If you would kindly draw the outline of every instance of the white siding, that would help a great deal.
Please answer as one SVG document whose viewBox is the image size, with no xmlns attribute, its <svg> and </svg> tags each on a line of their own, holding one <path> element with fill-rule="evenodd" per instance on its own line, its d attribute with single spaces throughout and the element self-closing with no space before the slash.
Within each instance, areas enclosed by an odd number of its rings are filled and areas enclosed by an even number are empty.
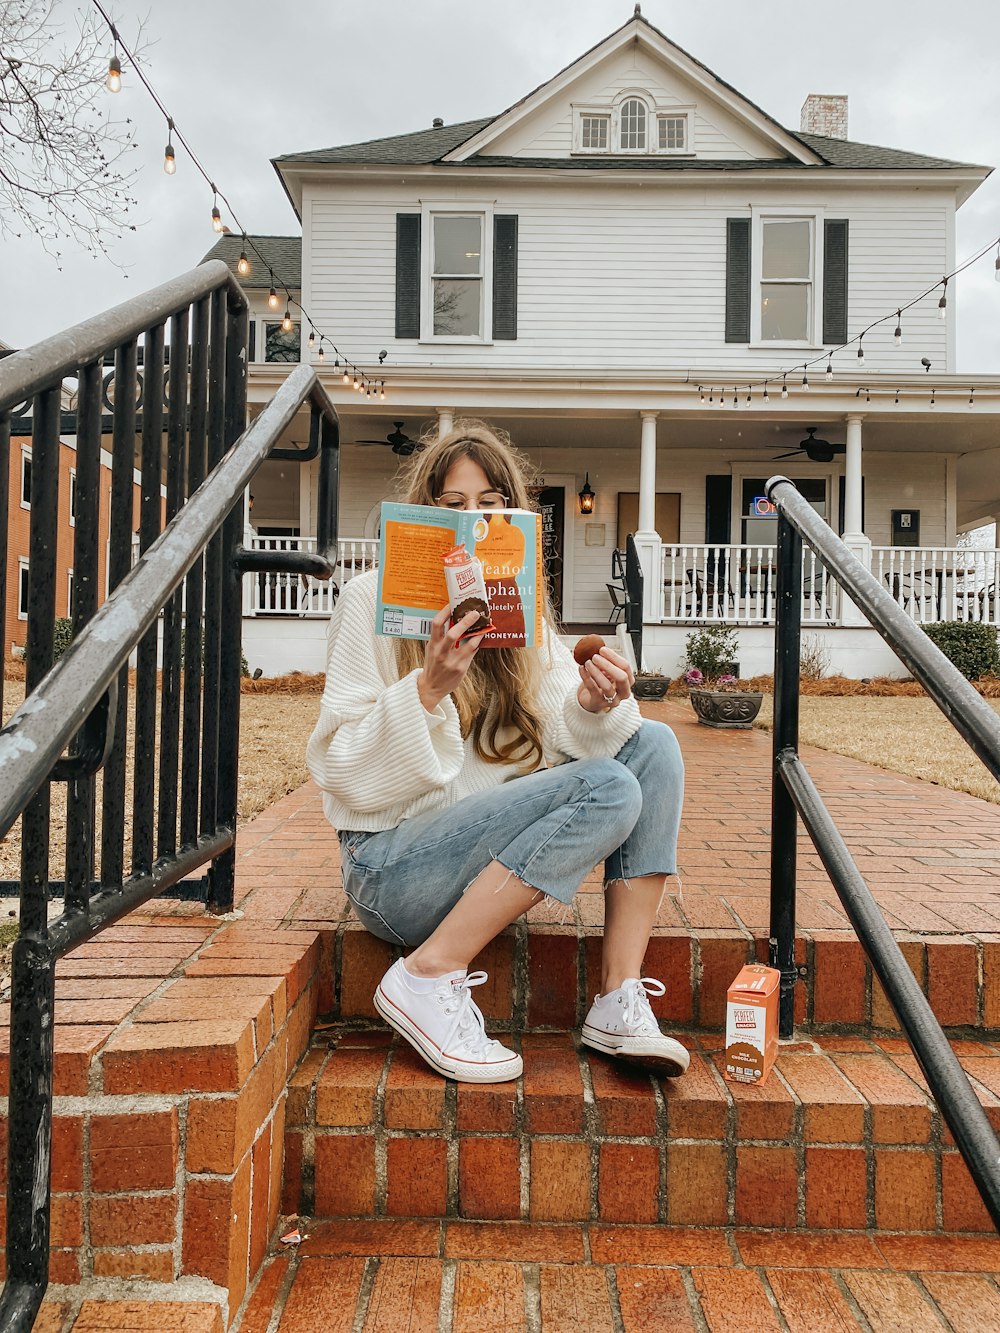
<svg viewBox="0 0 1000 1333">
<path fill-rule="evenodd" d="M 484 185 L 444 180 L 353 187 L 350 198 L 319 186 L 308 196 L 305 223 L 312 266 L 306 304 L 354 358 L 363 358 L 384 345 L 390 352 L 389 365 L 578 369 L 592 375 L 622 368 L 732 372 L 756 375 L 806 359 L 807 351 L 770 345 L 758 349 L 724 342 L 726 218 L 747 215 L 748 204 L 789 209 L 825 207 L 827 216 L 850 220 L 849 334 L 932 286 L 948 268 L 948 241 L 954 201 L 943 191 L 892 189 L 822 194 L 803 183 L 765 185 L 740 176 L 730 186 L 684 187 L 660 178 L 629 184 L 498 182 L 491 191 L 495 210 L 519 216 L 518 339 L 492 346 L 394 341 L 395 214 L 420 209 L 421 200 L 481 200 Z M 938 318 L 936 299 L 928 299 L 904 317 L 904 345 L 894 348 L 891 322 L 865 340 L 865 371 L 914 372 L 924 354 L 945 371 L 948 324 Z M 853 379 L 859 374 L 853 351 L 839 357 L 834 368 Z"/>
</svg>

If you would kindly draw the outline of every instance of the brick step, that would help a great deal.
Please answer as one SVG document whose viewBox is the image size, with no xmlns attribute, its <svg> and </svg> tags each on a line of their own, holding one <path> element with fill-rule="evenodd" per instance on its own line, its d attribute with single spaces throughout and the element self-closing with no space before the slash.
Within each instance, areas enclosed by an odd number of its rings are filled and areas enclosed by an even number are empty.
<svg viewBox="0 0 1000 1333">
<path fill-rule="evenodd" d="M 476 991 L 477 1002 L 497 1029 L 518 1031 L 579 1026 L 599 985 L 601 930 L 578 920 L 585 907 L 595 904 L 595 894 L 580 894 L 576 922 L 565 924 L 519 923 L 490 944 L 473 965 L 489 972 L 489 983 Z M 767 936 L 737 930 L 656 927 L 647 951 L 644 972 L 667 983 L 667 995 L 651 1001 L 654 1011 L 665 1023 L 704 1029 L 723 1028 L 727 987 L 746 961 L 767 961 Z M 798 942 L 798 961 L 806 967 L 806 979 L 796 989 L 796 1025 L 812 1032 L 900 1032 L 898 1022 L 852 931 L 803 932 Z M 896 933 L 902 951 L 943 1026 L 955 1032 L 980 1032 L 1000 1038 L 1000 935 L 927 935 Z M 371 1001 L 379 980 L 399 951 L 369 934 L 351 918 L 335 930 L 324 932 L 324 949 L 335 961 L 331 1016 L 346 1022 L 378 1017 Z"/>
<path fill-rule="evenodd" d="M 273 1256 L 232 1332 L 314 1333 L 319 1327 L 382 1333 L 443 1329 L 607 1333 L 692 1333 L 696 1330 L 813 1333 L 821 1329 L 907 1329 L 917 1333 L 978 1333 L 1000 1327 L 1000 1294 L 995 1277 L 1000 1259 L 1000 1241 L 983 1238 L 892 1236 L 876 1232 L 834 1234 L 636 1226 L 384 1220 L 313 1222 L 296 1253 Z"/>
<path fill-rule="evenodd" d="M 907 1233 L 993 1233 L 991 1222 L 905 1042 L 833 1036 L 783 1044 L 776 1069 L 762 1087 L 745 1087 L 722 1080 L 718 1038 L 689 1033 L 693 1064 L 684 1078 L 665 1080 L 630 1071 L 575 1045 L 571 1033 L 526 1034 L 521 1040 L 526 1072 L 516 1084 L 485 1086 L 449 1083 L 430 1071 L 409 1047 L 384 1031 L 356 1029 L 321 1035 L 290 1079 L 286 1110 L 283 1212 L 359 1218 L 423 1217 L 544 1222 L 596 1222 L 832 1230 L 876 1228 Z M 1000 1126 L 1000 1045 L 962 1040 L 957 1051 L 995 1125 Z"/>
</svg>

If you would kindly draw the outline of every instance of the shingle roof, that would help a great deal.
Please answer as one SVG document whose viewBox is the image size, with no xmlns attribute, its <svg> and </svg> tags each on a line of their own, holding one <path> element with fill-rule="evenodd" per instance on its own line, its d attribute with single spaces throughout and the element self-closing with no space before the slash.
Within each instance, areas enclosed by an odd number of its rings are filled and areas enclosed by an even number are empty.
<svg viewBox="0 0 1000 1333">
<path fill-rule="evenodd" d="M 237 272 L 237 265 L 244 243 L 241 234 L 231 233 L 222 236 L 201 262 L 220 259 L 226 263 L 245 289 L 251 290 L 271 287 L 271 270 L 278 284 L 293 290 L 301 290 L 301 237 L 294 236 L 248 235 L 246 251 L 251 267 L 249 274 L 241 277 Z M 265 258 L 263 264 L 254 247 Z"/>
<path fill-rule="evenodd" d="M 344 146 L 281 156 L 273 160 L 279 166 L 300 163 L 342 163 L 380 165 L 426 165 L 548 169 L 709 170 L 745 171 L 760 168 L 821 169 L 791 158 L 755 159 L 710 159 L 650 156 L 646 157 L 582 156 L 550 158 L 477 154 L 460 163 L 443 163 L 442 158 L 492 122 L 488 118 Z M 915 153 L 799 132 L 794 135 L 824 159 L 825 166 L 849 169 L 946 169 L 970 165 Z"/>
</svg>

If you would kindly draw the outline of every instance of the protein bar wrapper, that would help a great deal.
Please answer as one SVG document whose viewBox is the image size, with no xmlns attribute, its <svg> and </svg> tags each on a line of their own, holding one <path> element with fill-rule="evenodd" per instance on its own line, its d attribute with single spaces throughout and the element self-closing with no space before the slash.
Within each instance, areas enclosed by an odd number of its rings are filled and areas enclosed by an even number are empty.
<svg viewBox="0 0 1000 1333">
<path fill-rule="evenodd" d="M 443 562 L 452 626 L 473 610 L 479 613 L 479 619 L 470 628 L 463 637 L 491 628 L 490 609 L 482 562 L 471 555 L 463 545 L 457 545 L 443 557 Z"/>
</svg>

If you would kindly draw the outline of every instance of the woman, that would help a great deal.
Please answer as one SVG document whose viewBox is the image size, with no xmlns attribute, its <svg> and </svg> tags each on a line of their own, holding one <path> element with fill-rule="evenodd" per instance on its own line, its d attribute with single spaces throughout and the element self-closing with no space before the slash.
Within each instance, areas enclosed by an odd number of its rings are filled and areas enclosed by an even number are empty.
<svg viewBox="0 0 1000 1333">
<path fill-rule="evenodd" d="M 468 965 L 493 938 L 547 894 L 569 905 L 581 880 L 600 860 L 605 862 L 605 914 L 601 988 L 584 1023 L 582 1042 L 605 1053 L 676 1075 L 687 1069 L 689 1055 L 681 1044 L 661 1034 L 647 997 L 665 993 L 662 983 L 641 977 L 642 962 L 668 875 L 673 874 L 684 776 L 674 733 L 662 724 L 642 720 L 630 690 L 634 677 L 625 659 L 608 647 L 579 668 L 547 617 L 541 648 L 482 648 L 480 636 L 463 637 L 477 618 L 474 611 L 451 627 L 447 606 L 435 617 L 430 641 L 392 640 L 375 635 L 376 574 L 349 580 L 330 620 L 326 682 L 320 717 L 307 749 L 309 769 L 324 794 L 325 814 L 339 831 L 345 889 L 366 929 L 397 945 L 417 947 L 383 976 L 374 999 L 380 1014 L 440 1073 L 459 1080 L 487 1083 L 513 1080 L 523 1071 L 520 1055 L 488 1037 L 470 991 L 487 978 Z M 463 422 L 413 456 L 406 499 L 412 503 L 468 509 L 530 508 L 527 463 L 500 434 L 478 422 Z"/>
</svg>

